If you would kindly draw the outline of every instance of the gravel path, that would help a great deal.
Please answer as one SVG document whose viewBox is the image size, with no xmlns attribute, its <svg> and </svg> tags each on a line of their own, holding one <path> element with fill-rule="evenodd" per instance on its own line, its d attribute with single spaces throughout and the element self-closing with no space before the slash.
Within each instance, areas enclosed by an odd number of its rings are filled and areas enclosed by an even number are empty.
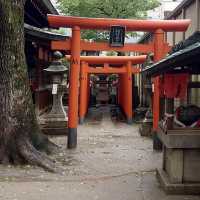
<svg viewBox="0 0 200 200">
<path fill-rule="evenodd" d="M 167 196 L 160 188 L 155 176 L 155 171 L 156 167 L 160 167 L 162 158 L 161 153 L 152 151 L 152 143 L 151 139 L 141 137 L 138 133 L 138 125 L 128 125 L 124 123 L 115 123 L 111 121 L 108 108 L 104 108 L 101 110 L 103 117 L 98 123 L 93 123 L 89 120 L 83 125 L 79 126 L 78 131 L 78 147 L 74 150 L 67 150 L 66 145 L 67 141 L 66 137 L 57 137 L 51 138 L 54 142 L 58 144 L 63 148 L 63 152 L 54 156 L 63 170 L 63 174 L 53 174 L 46 172 L 39 168 L 28 166 L 19 167 L 7 166 L 0 166 L 0 200 L 81 200 L 171 200 L 200 200 L 200 196 Z"/>
</svg>

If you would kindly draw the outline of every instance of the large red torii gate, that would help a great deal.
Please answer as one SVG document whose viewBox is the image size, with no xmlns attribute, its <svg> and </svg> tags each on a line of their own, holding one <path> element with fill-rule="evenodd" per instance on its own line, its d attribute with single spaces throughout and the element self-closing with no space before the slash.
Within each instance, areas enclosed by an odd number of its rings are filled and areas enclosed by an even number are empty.
<svg viewBox="0 0 200 200">
<path fill-rule="evenodd" d="M 109 30 L 111 26 L 116 25 L 121 26 L 125 26 L 127 31 L 145 31 L 154 33 L 154 61 L 156 62 L 163 58 L 166 53 L 165 48 L 165 43 L 164 32 L 182 31 L 186 31 L 190 23 L 190 20 L 136 20 L 130 19 L 92 18 L 77 17 L 54 15 L 48 15 L 49 26 L 56 28 L 63 27 L 72 27 L 71 53 L 72 58 L 71 61 L 70 80 L 69 97 L 69 101 L 68 124 L 68 148 L 72 148 L 76 147 L 77 143 L 77 135 L 78 113 L 78 88 L 80 68 L 80 60 L 81 42 L 80 29 L 90 29 Z M 159 118 L 160 114 L 160 96 L 159 92 L 160 82 L 160 76 L 153 79 L 154 86 L 153 105 L 153 129 L 156 131 L 158 127 Z"/>
<path fill-rule="evenodd" d="M 146 58 L 145 54 L 141 56 L 82 56 L 80 57 L 81 63 L 80 84 L 80 88 L 79 111 L 79 119 L 80 123 L 83 123 L 85 115 L 87 111 L 88 101 L 88 78 L 89 74 L 118 74 L 120 75 L 119 96 L 119 103 L 123 110 L 127 118 L 127 122 L 130 123 L 132 122 L 133 111 L 132 104 L 132 74 L 135 74 L 140 72 L 140 68 L 136 67 L 132 67 L 132 65 L 140 64 L 144 63 L 146 59 Z M 101 67 L 94 67 L 90 66 L 93 64 L 99 64 L 104 65 Z M 109 66 L 112 64 L 113 66 L 113 64 L 122 65 L 119 67 L 113 67 Z M 71 56 L 66 56 L 67 60 L 71 60 Z"/>
</svg>

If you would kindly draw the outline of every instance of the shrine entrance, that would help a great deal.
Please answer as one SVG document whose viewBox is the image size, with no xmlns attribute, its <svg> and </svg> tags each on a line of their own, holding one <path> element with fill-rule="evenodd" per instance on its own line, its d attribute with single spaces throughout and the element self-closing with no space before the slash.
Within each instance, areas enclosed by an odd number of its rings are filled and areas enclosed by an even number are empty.
<svg viewBox="0 0 200 200">
<path fill-rule="evenodd" d="M 71 57 L 70 61 L 71 65 L 70 69 L 69 94 L 68 128 L 68 148 L 75 148 L 77 145 L 77 127 L 78 123 L 79 99 L 79 79 L 81 67 L 81 59 L 80 55 L 82 50 L 89 50 L 91 49 L 96 51 L 101 50 L 125 51 L 131 52 L 149 53 L 153 52 L 154 56 L 154 61 L 156 62 L 162 59 L 170 49 L 169 45 L 165 41 L 164 32 L 182 31 L 186 31 L 190 23 L 190 20 L 144 20 L 122 19 L 110 19 L 92 18 L 74 17 L 68 16 L 48 15 L 49 25 L 53 28 L 65 27 L 72 28 L 72 38 L 65 42 L 55 42 L 51 45 L 57 50 L 65 48 L 65 50 L 70 49 L 71 51 Z M 154 32 L 154 38 L 152 43 L 146 45 L 130 44 L 124 44 L 119 46 L 111 45 L 107 43 L 94 43 L 85 42 L 81 40 L 80 29 L 89 29 L 108 30 L 112 30 L 112 26 L 118 26 L 127 31 L 133 31 Z M 160 116 L 160 95 L 159 91 L 160 81 L 160 77 L 158 76 L 153 79 L 154 88 L 153 97 L 153 129 L 156 131 L 158 127 L 158 124 Z M 123 81 L 128 80 L 127 76 Z M 131 62 L 129 62 L 129 66 L 131 66 Z M 57 45 L 57 48 L 54 47 Z"/>
<path fill-rule="evenodd" d="M 119 74 L 118 91 L 118 103 L 122 109 L 126 116 L 127 122 L 130 123 L 132 122 L 133 113 L 132 98 L 132 89 L 133 85 L 132 80 L 132 75 L 140 72 L 140 68 L 136 67 L 133 67 L 133 65 L 140 64 L 144 63 L 146 59 L 145 55 L 141 56 L 106 56 L 102 57 L 98 56 L 81 56 L 80 59 L 81 63 L 80 78 L 80 83 L 79 116 L 80 122 L 83 123 L 88 108 L 89 98 L 88 89 L 89 91 L 89 82 L 88 84 L 90 74 Z M 66 56 L 67 60 L 71 60 L 71 56 Z"/>
</svg>

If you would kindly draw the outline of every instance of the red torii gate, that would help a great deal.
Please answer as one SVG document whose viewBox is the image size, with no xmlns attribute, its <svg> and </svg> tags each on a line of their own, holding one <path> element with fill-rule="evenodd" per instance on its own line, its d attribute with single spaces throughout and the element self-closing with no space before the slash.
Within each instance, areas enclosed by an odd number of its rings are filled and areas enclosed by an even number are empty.
<svg viewBox="0 0 200 200">
<path fill-rule="evenodd" d="M 154 48 L 154 61 L 156 62 L 163 58 L 166 53 L 165 48 L 165 44 L 164 32 L 182 31 L 186 31 L 190 23 L 190 20 L 144 20 L 122 19 L 91 18 L 77 17 L 55 15 L 48 15 L 49 26 L 56 28 L 63 27 L 72 27 L 71 53 L 72 58 L 71 61 L 70 80 L 69 97 L 69 101 L 68 124 L 68 148 L 72 148 L 76 147 L 77 143 L 77 135 L 78 113 L 78 89 L 80 66 L 80 58 L 81 44 L 80 29 L 90 29 L 109 30 L 111 26 L 116 25 L 121 26 L 125 26 L 127 31 L 145 31 L 154 33 L 154 40 L 153 44 Z M 159 118 L 160 114 L 160 96 L 159 92 L 160 82 L 160 76 L 153 79 L 154 86 L 153 105 L 153 129 L 156 131 L 158 127 Z"/>
<path fill-rule="evenodd" d="M 80 57 L 81 63 L 80 84 L 80 88 L 79 111 L 79 119 L 80 123 L 83 123 L 85 115 L 87 111 L 88 101 L 88 75 L 91 74 L 111 74 L 115 73 L 120 75 L 119 88 L 119 103 L 127 117 L 127 122 L 130 123 L 132 122 L 133 111 L 132 104 L 132 74 L 135 74 L 140 72 L 140 68 L 132 67 L 132 65 L 140 64 L 144 63 L 146 59 L 146 58 L 145 54 L 141 56 L 86 56 L 82 56 Z M 101 67 L 92 67 L 91 64 L 99 64 L 104 65 Z M 121 65 L 120 67 L 110 67 L 110 64 L 114 64 Z M 67 60 L 71 60 L 71 56 L 66 56 Z"/>
</svg>

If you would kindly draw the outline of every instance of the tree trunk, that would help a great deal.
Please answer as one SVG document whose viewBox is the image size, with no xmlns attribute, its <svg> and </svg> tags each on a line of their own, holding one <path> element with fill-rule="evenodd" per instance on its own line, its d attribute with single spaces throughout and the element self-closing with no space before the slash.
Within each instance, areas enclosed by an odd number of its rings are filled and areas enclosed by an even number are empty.
<svg viewBox="0 0 200 200">
<path fill-rule="evenodd" d="M 0 162 L 5 163 L 9 162 L 16 163 L 27 163 L 41 166 L 50 171 L 54 171 L 55 167 L 53 163 L 45 154 L 39 151 L 42 151 L 50 153 L 54 146 L 47 138 L 47 137 L 41 134 L 38 126 L 32 101 L 28 78 L 27 67 L 25 62 L 24 45 L 24 8 L 25 0 L 0 0 Z"/>
</svg>

